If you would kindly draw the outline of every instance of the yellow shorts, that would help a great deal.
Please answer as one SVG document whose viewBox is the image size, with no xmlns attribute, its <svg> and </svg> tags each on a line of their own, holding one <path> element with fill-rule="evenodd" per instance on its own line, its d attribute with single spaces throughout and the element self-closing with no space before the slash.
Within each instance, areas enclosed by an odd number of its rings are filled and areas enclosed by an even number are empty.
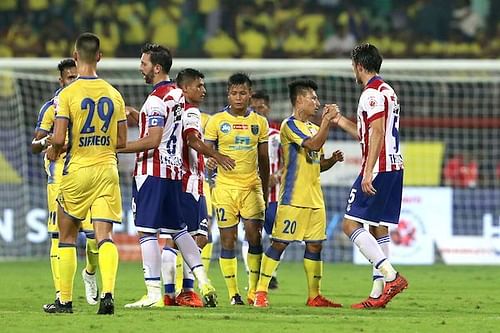
<svg viewBox="0 0 500 333">
<path fill-rule="evenodd" d="M 115 223 L 121 223 L 122 219 L 122 206 L 118 170 L 115 165 L 105 165 L 103 166 L 94 166 L 79 169 L 62 177 L 59 195 L 57 199 L 58 202 L 67 214 L 78 220 L 83 220 L 91 209 L 92 221 L 103 221 Z"/>
<path fill-rule="evenodd" d="M 207 209 L 208 216 L 211 217 L 213 214 L 212 200 L 211 191 L 209 184 L 207 181 L 204 181 L 203 184 L 203 191 L 205 198 Z"/>
<path fill-rule="evenodd" d="M 48 210 L 47 229 L 48 233 L 59 233 L 57 222 L 57 211 L 58 207 L 56 199 L 59 192 L 60 184 L 58 183 L 47 184 L 47 206 Z M 93 223 L 92 225 L 90 210 L 84 219 L 81 223 L 81 231 L 88 233 L 89 232 L 93 232 Z"/>
<path fill-rule="evenodd" d="M 309 208 L 286 205 L 278 205 L 277 213 L 273 227 L 271 238 L 278 241 L 289 242 L 299 241 L 312 242 L 322 241 L 326 239 L 326 213 L 324 208 Z"/>
<path fill-rule="evenodd" d="M 263 196 L 262 187 L 258 185 L 250 189 L 229 189 L 222 186 L 218 188 L 217 185 L 212 191 L 212 199 L 217 219 L 218 227 L 221 228 L 226 228 L 234 226 L 239 223 L 239 218 L 257 220 L 264 220 L 265 214 L 265 204 Z"/>
</svg>

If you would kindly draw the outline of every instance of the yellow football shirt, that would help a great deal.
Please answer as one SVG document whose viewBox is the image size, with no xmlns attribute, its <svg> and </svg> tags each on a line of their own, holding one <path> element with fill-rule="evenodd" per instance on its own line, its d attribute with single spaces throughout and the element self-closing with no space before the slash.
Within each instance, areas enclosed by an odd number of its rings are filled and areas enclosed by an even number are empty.
<svg viewBox="0 0 500 333">
<path fill-rule="evenodd" d="M 205 131 L 205 129 L 208 122 L 211 117 L 209 114 L 202 112 L 201 113 L 201 128 L 204 133 Z"/>
<path fill-rule="evenodd" d="M 324 208 L 324 201 L 320 181 L 320 159 L 323 151 L 312 151 L 302 146 L 303 142 L 307 139 L 315 135 L 318 131 L 319 127 L 310 122 L 303 122 L 298 120 L 291 116 L 282 122 L 280 133 L 281 144 L 283 149 L 284 161 L 284 169 L 280 191 L 280 204 L 312 208 Z"/>
<path fill-rule="evenodd" d="M 257 148 L 259 143 L 264 143 L 268 141 L 268 132 L 269 128 L 267 120 L 253 111 L 249 111 L 245 116 L 235 116 L 226 110 L 216 114 L 211 117 L 206 126 L 204 135 L 206 140 L 215 141 L 220 153 L 227 155 L 235 160 L 236 164 L 235 168 L 231 171 L 227 171 L 222 168 L 218 169 L 216 181 L 216 186 L 224 186 L 228 188 L 243 189 L 247 189 L 262 183 L 258 173 L 258 152 Z"/>
<path fill-rule="evenodd" d="M 55 94 L 55 96 L 44 104 L 39 111 L 36 128 L 35 131 L 42 131 L 48 134 L 53 134 L 53 128 L 55 117 L 55 113 L 54 100 L 56 95 L 60 92 L 60 88 Z M 66 154 L 62 153 L 57 160 L 53 161 L 49 161 L 45 153 L 44 160 L 44 166 L 48 177 L 47 181 L 49 185 L 50 184 L 59 183 L 61 179 L 64 160 Z"/>
<path fill-rule="evenodd" d="M 69 119 L 68 130 L 68 146 L 63 174 L 66 174 L 83 167 L 98 165 L 117 164 L 116 149 L 118 126 L 118 122 L 126 120 L 124 100 L 118 90 L 105 81 L 97 77 L 80 77 L 63 89 L 55 99 L 56 111 L 56 118 L 62 117 Z"/>
</svg>

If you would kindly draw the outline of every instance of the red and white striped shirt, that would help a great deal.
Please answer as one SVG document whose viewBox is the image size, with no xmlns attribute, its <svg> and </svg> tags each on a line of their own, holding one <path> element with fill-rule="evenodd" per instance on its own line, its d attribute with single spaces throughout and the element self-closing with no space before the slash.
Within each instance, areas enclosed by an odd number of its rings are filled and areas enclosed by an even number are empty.
<svg viewBox="0 0 500 333">
<path fill-rule="evenodd" d="M 274 128 L 269 128 L 268 150 L 270 169 L 270 175 L 275 174 L 280 168 L 281 152 L 280 131 Z M 278 201 L 280 184 L 278 183 L 269 189 L 269 197 L 268 202 L 274 202 Z"/>
<path fill-rule="evenodd" d="M 399 129 L 400 111 L 400 107 L 397 96 L 393 89 L 378 76 L 375 76 L 369 81 L 360 97 L 357 112 L 357 126 L 360 139 L 362 154 L 362 174 L 366 165 L 369 145 L 370 123 L 375 120 L 383 117 L 385 124 L 385 128 L 384 139 L 381 150 L 374 167 L 373 173 L 394 171 L 403 169 L 403 160 L 400 149 Z"/>
<path fill-rule="evenodd" d="M 175 180 L 182 180 L 182 138 L 181 136 L 182 124 L 181 124 L 185 101 L 182 91 L 171 81 L 163 81 L 156 84 L 141 109 L 139 117 L 139 139 L 147 136 L 150 128 L 155 127 L 162 127 L 163 131 L 162 138 L 158 148 L 144 151 L 136 154 L 136 164 L 133 176 L 146 175 Z"/>
<path fill-rule="evenodd" d="M 197 201 L 203 193 L 204 167 L 204 159 L 202 154 L 189 147 L 187 141 L 187 133 L 194 132 L 203 142 L 203 138 L 201 124 L 201 114 L 199 108 L 186 102 L 185 110 L 182 117 L 182 132 L 183 148 L 182 152 L 183 166 L 183 175 L 182 179 L 183 191 L 192 194 Z"/>
</svg>

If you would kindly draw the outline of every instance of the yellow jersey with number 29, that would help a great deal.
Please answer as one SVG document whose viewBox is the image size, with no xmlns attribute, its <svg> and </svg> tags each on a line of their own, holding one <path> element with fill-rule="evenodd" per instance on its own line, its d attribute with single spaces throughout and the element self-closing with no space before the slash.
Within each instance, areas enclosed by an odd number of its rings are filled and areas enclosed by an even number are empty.
<svg viewBox="0 0 500 333">
<path fill-rule="evenodd" d="M 63 174 L 67 174 L 82 168 L 97 165 L 116 165 L 117 161 L 116 154 L 116 148 L 118 128 L 118 123 L 126 120 L 124 100 L 118 90 L 107 82 L 97 77 L 80 77 L 63 89 L 55 99 L 56 113 L 56 118 L 65 118 L 69 119 L 68 128 L 68 144 Z"/>
</svg>

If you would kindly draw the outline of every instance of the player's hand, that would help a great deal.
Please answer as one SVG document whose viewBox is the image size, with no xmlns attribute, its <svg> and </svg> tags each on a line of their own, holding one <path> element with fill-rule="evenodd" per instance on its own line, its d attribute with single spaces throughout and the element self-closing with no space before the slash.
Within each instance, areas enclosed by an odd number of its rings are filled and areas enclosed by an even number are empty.
<svg viewBox="0 0 500 333">
<path fill-rule="evenodd" d="M 229 156 L 218 153 L 217 153 L 214 158 L 216 159 L 216 163 L 222 167 L 224 169 L 228 171 L 233 170 L 236 165 L 236 162 L 231 158 Z"/>
<path fill-rule="evenodd" d="M 335 104 L 325 104 L 324 109 L 323 107 L 323 112 L 322 116 L 323 120 L 327 121 L 330 123 L 332 123 L 334 118 L 340 113 L 338 106 Z"/>
<path fill-rule="evenodd" d="M 275 186 L 280 183 L 280 178 L 279 174 L 271 174 L 269 178 L 269 188 L 271 188 Z"/>
<path fill-rule="evenodd" d="M 48 146 L 52 145 L 53 136 L 52 135 L 48 135 L 46 139 L 46 145 Z"/>
<path fill-rule="evenodd" d="M 206 167 L 210 170 L 212 171 L 216 169 L 218 164 L 215 158 L 209 157 L 211 158 L 206 159 Z"/>
<path fill-rule="evenodd" d="M 371 196 L 375 195 L 377 191 L 376 190 L 373 186 L 372 182 L 373 176 L 373 174 L 371 173 L 364 173 L 361 183 L 361 187 L 363 192 L 368 195 Z"/>
<path fill-rule="evenodd" d="M 46 155 L 48 160 L 53 161 L 57 160 L 58 156 L 58 155 L 52 146 L 50 146 L 47 148 Z"/>
<path fill-rule="evenodd" d="M 138 126 L 139 118 L 139 111 L 137 111 L 134 107 L 130 106 L 125 106 L 125 112 L 127 119 L 127 123 L 128 127 L 137 126 Z"/>
<path fill-rule="evenodd" d="M 343 162 L 344 160 L 344 153 L 340 150 L 336 150 L 336 151 L 332 153 L 331 159 L 332 159 L 336 162 Z"/>
</svg>

